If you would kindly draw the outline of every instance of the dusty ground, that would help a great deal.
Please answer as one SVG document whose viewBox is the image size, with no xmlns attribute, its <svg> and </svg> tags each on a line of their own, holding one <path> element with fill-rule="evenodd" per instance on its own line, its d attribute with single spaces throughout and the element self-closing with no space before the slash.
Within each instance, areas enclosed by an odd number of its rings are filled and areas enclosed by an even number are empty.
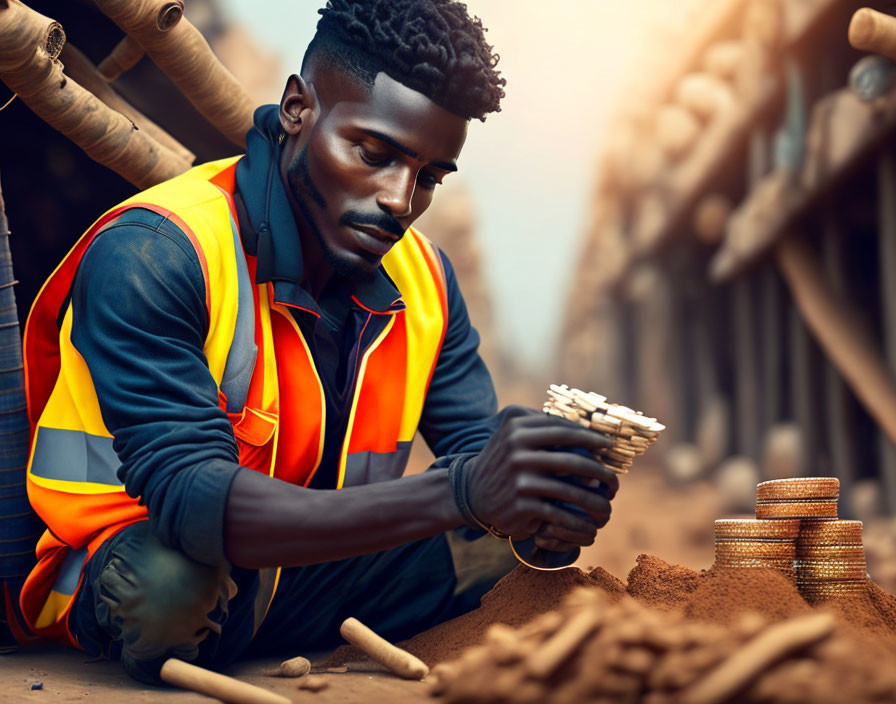
<svg viewBox="0 0 896 704">
<path fill-rule="evenodd" d="M 599 565 L 623 579 L 639 553 L 648 552 L 693 568 L 708 568 L 712 561 L 713 539 L 713 520 L 719 516 L 714 489 L 705 485 L 695 485 L 679 490 L 672 490 L 646 468 L 641 467 L 625 478 L 614 505 L 614 516 L 609 526 L 599 534 L 597 543 L 583 554 L 580 566 Z M 102 704 L 122 702 L 161 702 L 168 704 L 208 701 L 205 697 L 181 691 L 149 689 L 131 681 L 116 662 L 90 662 L 82 653 L 50 647 L 25 649 L 13 655 L 0 656 L 0 702 L 98 702 Z M 410 704 L 429 701 L 423 683 L 402 681 L 388 674 L 373 670 L 323 674 L 330 686 L 319 693 L 297 690 L 297 681 L 266 676 L 262 673 L 276 663 L 271 660 L 243 663 L 227 673 L 270 689 L 299 702 L 316 702 L 320 704 L 388 702 L 396 704 Z M 43 683 L 43 690 L 31 691 L 30 685 L 38 680 Z"/>
</svg>

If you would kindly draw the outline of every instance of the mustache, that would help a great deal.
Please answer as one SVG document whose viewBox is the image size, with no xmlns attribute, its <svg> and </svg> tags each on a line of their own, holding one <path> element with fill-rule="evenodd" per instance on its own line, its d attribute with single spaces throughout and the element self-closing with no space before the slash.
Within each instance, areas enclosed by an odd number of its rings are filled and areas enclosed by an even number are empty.
<svg viewBox="0 0 896 704">
<path fill-rule="evenodd" d="M 339 224 L 351 227 L 363 226 L 372 227 L 389 233 L 397 237 L 401 237 L 405 233 L 405 228 L 394 218 L 384 212 L 376 213 L 365 213 L 358 211 L 349 210 L 342 215 L 339 220 Z"/>
</svg>

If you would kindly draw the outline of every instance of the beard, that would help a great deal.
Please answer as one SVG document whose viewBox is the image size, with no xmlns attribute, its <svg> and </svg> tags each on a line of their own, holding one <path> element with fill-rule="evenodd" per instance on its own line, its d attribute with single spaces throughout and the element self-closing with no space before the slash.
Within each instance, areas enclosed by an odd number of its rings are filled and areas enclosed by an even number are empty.
<svg viewBox="0 0 896 704">
<path fill-rule="evenodd" d="M 287 168 L 287 179 L 289 187 L 309 229 L 317 240 L 326 262 L 338 275 L 358 283 L 366 283 L 373 280 L 380 258 L 368 252 L 362 251 L 357 253 L 367 264 L 362 264 L 349 256 L 336 250 L 325 237 L 318 222 L 311 211 L 310 202 L 314 204 L 323 211 L 327 210 L 326 199 L 311 177 L 308 166 L 307 145 L 304 145 Z M 344 215 L 339 221 L 340 225 L 346 224 Z"/>
</svg>

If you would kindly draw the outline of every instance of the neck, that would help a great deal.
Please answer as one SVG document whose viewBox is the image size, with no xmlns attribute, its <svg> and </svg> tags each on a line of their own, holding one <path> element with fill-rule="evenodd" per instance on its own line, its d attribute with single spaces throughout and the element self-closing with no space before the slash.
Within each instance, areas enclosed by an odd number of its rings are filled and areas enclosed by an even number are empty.
<svg viewBox="0 0 896 704">
<path fill-rule="evenodd" d="M 313 231 L 313 226 L 308 220 L 290 188 L 287 173 L 286 149 L 279 165 L 280 177 L 294 218 L 299 236 L 302 253 L 302 278 L 300 283 L 312 296 L 316 301 L 320 299 L 321 294 L 335 272 L 327 261 L 318 238 Z"/>
</svg>

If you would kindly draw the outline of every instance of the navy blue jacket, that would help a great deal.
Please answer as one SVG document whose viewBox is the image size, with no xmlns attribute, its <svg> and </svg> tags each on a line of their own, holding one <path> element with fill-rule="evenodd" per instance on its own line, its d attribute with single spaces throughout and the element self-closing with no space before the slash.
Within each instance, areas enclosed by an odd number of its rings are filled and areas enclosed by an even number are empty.
<svg viewBox="0 0 896 704">
<path fill-rule="evenodd" d="M 207 366 L 202 347 L 208 331 L 204 280 L 197 255 L 185 234 L 168 219 L 146 210 L 133 209 L 95 239 L 83 257 L 72 287 L 73 327 L 72 342 L 89 367 L 105 425 L 114 437 L 114 447 L 122 464 L 117 473 L 129 494 L 146 504 L 153 530 L 166 545 L 179 549 L 197 561 L 212 565 L 224 564 L 223 521 L 229 487 L 240 465 L 230 422 L 218 406 L 217 388 Z M 355 366 L 389 316 L 375 315 L 359 344 L 357 335 L 370 313 L 350 300 L 353 293 L 370 310 L 388 310 L 403 306 L 397 289 L 381 267 L 372 281 L 359 286 L 336 276 L 316 302 L 302 286 L 302 257 L 298 232 L 278 173 L 278 125 L 276 105 L 258 109 L 254 128 L 247 137 L 247 155 L 238 163 L 236 199 L 245 251 L 258 257 L 257 282 L 273 282 L 275 299 L 307 310 L 291 309 L 308 342 L 324 387 L 328 419 L 323 458 L 312 488 L 333 488 L 353 390 Z M 479 335 L 470 322 L 451 264 L 441 253 L 447 278 L 448 326 L 418 428 L 437 459 L 433 467 L 443 467 L 479 452 L 494 431 L 497 403 L 491 378 L 478 352 Z"/>
</svg>

